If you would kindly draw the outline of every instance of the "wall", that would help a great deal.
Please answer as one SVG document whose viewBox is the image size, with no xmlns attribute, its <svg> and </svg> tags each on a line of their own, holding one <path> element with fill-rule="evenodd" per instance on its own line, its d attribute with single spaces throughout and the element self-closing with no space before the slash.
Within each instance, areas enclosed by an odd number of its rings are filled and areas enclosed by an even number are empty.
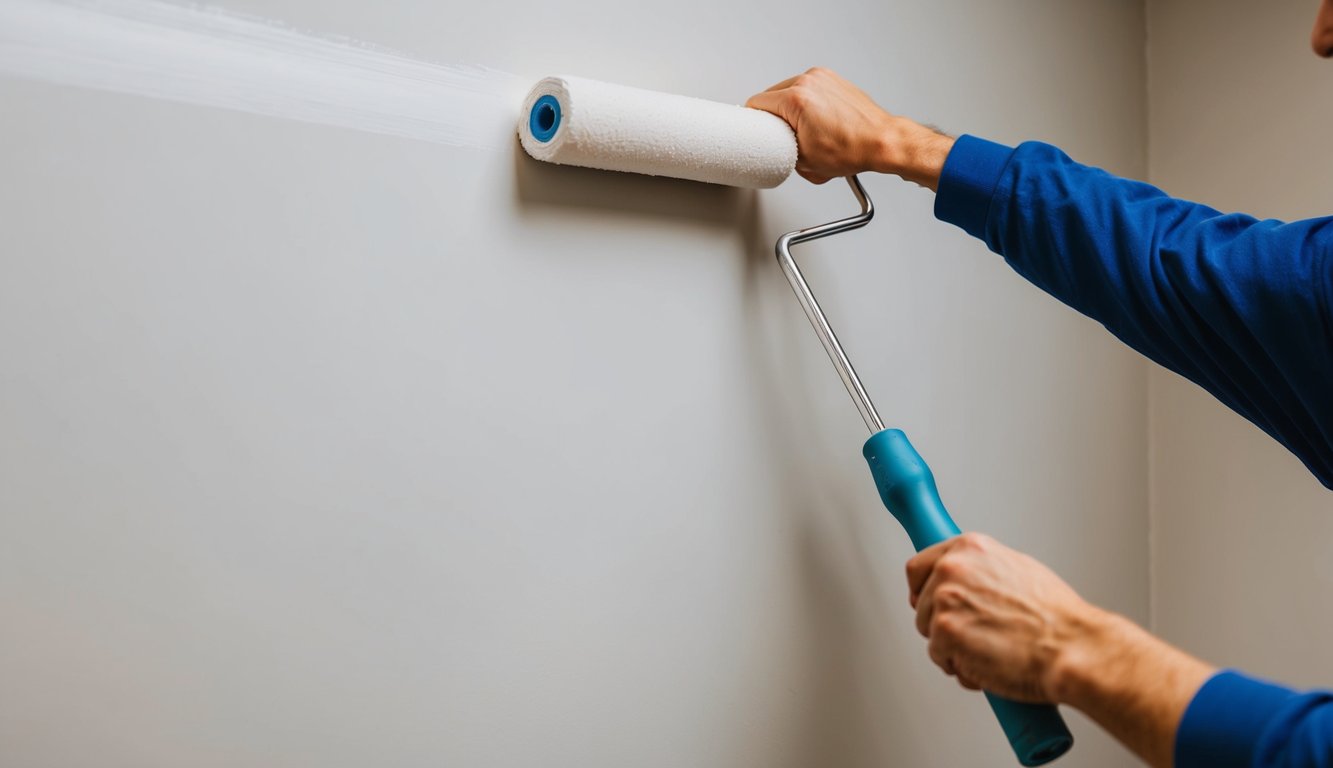
<svg viewBox="0 0 1333 768">
<path fill-rule="evenodd" d="M 1153 626 L 1165 637 L 1218 664 L 1237 667 L 1299 685 L 1333 685 L 1333 660 L 1327 652 L 1333 617 L 1326 609 L 1333 584 L 1333 560 L 1327 554 L 1333 535 L 1333 496 L 1276 442 L 1182 378 L 1155 368 L 1151 374 Z M 1149 3 L 1150 179 L 1173 194 L 1264 217 L 1295 219 L 1327 214 L 1333 207 L 1333 155 L 1329 154 L 1327 125 L 1333 118 L 1333 71 L 1310 52 L 1308 38 L 1317 3 L 1294 0 L 1257 4 L 1231 0 L 1154 0 Z"/>
<path fill-rule="evenodd" d="M 684 183 L 537 166 L 515 152 L 485 153 L 101 93 L 0 81 L 0 351 L 0 763 L 8 765 L 905 766 L 1012 764 L 983 699 L 959 689 L 930 666 L 905 601 L 906 538 L 879 504 L 859 454 L 863 427 L 770 256 L 776 234 L 850 211 L 846 190 L 794 182 L 760 196 Z M 867 180 L 881 213 L 872 228 L 807 248 L 808 273 L 887 420 L 914 435 L 961 524 L 986 530 L 1050 563 L 1091 599 L 1147 620 L 1145 366 L 1104 332 L 1023 283 L 978 243 L 930 219 L 931 196 L 885 177 Z M 1144 175 L 1142 9 L 1121 1 L 996 3 L 855 2 L 829 10 L 754 0 L 642 6 L 625 2 L 452 4 L 226 0 L 225 6 L 450 62 L 473 62 L 531 75 L 566 72 L 731 101 L 816 63 L 837 67 L 897 110 L 1004 141 L 1042 137 L 1122 174 Z M 1079 766 L 1127 765 L 1127 753 L 1074 716 Z"/>
</svg>

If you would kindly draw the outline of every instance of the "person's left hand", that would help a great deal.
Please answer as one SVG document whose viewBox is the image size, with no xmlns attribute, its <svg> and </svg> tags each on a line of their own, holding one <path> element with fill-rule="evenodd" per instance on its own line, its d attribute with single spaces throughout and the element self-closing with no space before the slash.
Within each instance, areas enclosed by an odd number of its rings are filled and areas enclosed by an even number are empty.
<svg viewBox="0 0 1333 768">
<path fill-rule="evenodd" d="M 917 630 L 929 640 L 928 649 L 931 660 L 969 689 L 983 689 L 1010 699 L 1033 702 L 1053 702 L 1059 700 L 1062 665 L 1094 634 L 1099 610 L 1082 600 L 1063 580 L 1039 562 L 984 535 L 967 533 L 923 550 L 906 564 L 911 604 L 917 611 Z"/>
</svg>

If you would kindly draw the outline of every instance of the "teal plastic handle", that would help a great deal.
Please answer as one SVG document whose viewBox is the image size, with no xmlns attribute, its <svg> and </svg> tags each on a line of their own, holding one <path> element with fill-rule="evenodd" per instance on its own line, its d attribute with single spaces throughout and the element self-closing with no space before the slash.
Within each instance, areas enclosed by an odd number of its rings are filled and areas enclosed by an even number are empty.
<svg viewBox="0 0 1333 768">
<path fill-rule="evenodd" d="M 917 551 L 959 535 L 961 531 L 950 517 L 939 497 L 934 475 L 900 429 L 885 429 L 871 436 L 864 445 L 863 453 L 869 465 L 883 503 L 906 530 Z M 1042 705 L 1011 701 L 986 692 L 986 696 L 1020 763 L 1024 766 L 1039 766 L 1055 760 L 1072 747 L 1073 739 L 1057 708 L 1052 705 Z"/>
</svg>

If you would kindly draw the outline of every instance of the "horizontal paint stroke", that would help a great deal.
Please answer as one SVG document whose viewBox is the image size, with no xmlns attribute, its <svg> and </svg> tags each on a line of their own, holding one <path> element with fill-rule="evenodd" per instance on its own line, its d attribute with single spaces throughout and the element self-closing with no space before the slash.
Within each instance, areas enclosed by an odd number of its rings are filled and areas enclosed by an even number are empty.
<svg viewBox="0 0 1333 768">
<path fill-rule="evenodd" d="M 188 103 L 464 147 L 497 148 L 510 145 L 526 82 L 518 77 L 484 67 L 442 65 L 412 59 L 388 50 L 352 41 L 302 33 L 280 23 L 211 8 L 151 0 L 0 0 L 0 75 Z"/>
</svg>

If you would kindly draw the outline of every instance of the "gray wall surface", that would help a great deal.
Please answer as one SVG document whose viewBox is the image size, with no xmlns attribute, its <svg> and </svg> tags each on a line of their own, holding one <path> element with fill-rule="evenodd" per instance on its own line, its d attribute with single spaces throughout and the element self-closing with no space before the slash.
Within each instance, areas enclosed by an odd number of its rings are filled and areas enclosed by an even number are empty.
<svg viewBox="0 0 1333 768">
<path fill-rule="evenodd" d="M 1219 665 L 1234 666 L 1300 686 L 1333 686 L 1333 657 L 1328 652 L 1333 626 L 1330 598 L 1333 585 L 1333 496 L 1282 446 L 1186 380 L 1154 366 L 1151 377 L 1153 627 L 1168 639 Z M 1220 209 L 1288 220 L 1327 215 L 1333 210 L 1333 163 L 1328 127 L 1333 119 L 1333 65 L 1312 55 L 1307 42 L 1317 3 L 1295 0 L 1257 4 L 1233 0 L 1155 0 L 1149 3 L 1150 180 L 1177 196 L 1200 200 Z"/>
<path fill-rule="evenodd" d="M 984 701 L 938 674 L 914 630 L 902 572 L 911 545 L 879 503 L 860 455 L 864 428 L 770 256 L 777 234 L 851 211 L 847 190 L 794 181 L 764 194 L 537 165 L 517 153 L 476 152 L 109 94 L 0 80 L 0 764 L 28 766 L 1005 766 L 1013 759 Z M 887 421 L 908 431 L 934 468 L 957 520 L 1039 556 L 1094 602 L 1148 620 L 1146 366 L 1103 331 L 1027 285 L 979 243 L 932 219 L 930 194 L 888 178 L 868 178 L 880 215 L 871 228 L 807 247 L 802 262 Z M 222 5 L 322 32 L 343 33 L 437 61 L 478 63 L 535 77 L 562 72 L 732 102 L 815 63 L 837 68 L 897 111 L 1003 141 L 1044 138 L 1119 174 L 1146 173 L 1142 8 L 1127 2 L 856 2 L 825 9 L 771 2 L 438 4 L 223 0 Z M 1074 714 L 1077 766 L 1126 766 L 1129 755 Z"/>
</svg>

